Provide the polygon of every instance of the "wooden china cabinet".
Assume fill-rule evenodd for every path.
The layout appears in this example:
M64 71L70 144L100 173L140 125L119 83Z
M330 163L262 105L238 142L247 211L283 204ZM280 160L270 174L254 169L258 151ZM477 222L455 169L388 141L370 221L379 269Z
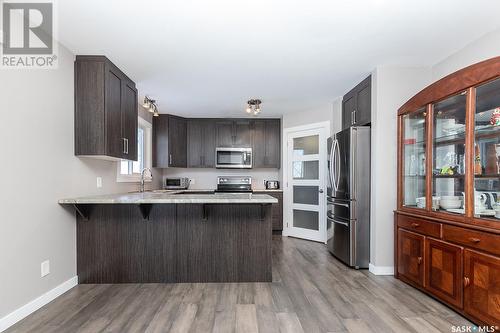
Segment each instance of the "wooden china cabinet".
M395 213L395 257L396 277L433 296L478 324L500 326L500 57L496 57L462 69L432 84L413 97L398 110L398 207Z

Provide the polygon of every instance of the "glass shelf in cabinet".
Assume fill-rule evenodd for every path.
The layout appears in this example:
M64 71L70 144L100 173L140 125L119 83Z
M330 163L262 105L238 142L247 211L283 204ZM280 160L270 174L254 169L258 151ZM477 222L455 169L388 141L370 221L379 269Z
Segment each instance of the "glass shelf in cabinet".
M462 174L456 174L454 175L433 175L433 178L463 178L466 176Z
M474 175L475 178L480 179L500 179L500 174L488 174L490 175L486 174L487 175L480 174L482 175Z
M456 134L438 137L434 139L434 145L440 146L451 145L460 144L464 144L465 142L465 135L466 134L462 133L460 134Z
M476 126L475 130L475 134L476 140L478 139L495 137L496 136L500 136L500 126L495 126L489 125L487 126L478 128L478 126Z

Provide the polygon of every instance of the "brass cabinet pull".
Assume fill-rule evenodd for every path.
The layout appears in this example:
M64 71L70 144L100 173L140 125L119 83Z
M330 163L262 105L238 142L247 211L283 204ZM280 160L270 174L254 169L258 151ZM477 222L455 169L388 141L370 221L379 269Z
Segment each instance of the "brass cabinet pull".
M411 226L415 228L419 227L421 225L417 223L412 223Z
M470 285L470 279L468 277L464 277L464 287L466 287Z
M480 239L471 237L472 238L469 238L470 241L474 243L479 243L480 241Z
M422 257L418 257L417 260L418 265L420 265L422 262Z

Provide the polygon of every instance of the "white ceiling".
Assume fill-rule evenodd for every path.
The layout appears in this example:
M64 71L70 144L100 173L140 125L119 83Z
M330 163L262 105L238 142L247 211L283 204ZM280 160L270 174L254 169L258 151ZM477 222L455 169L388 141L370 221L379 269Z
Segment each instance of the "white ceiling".
M432 65L486 33L499 28L500 0L332 0L328 1L312 0L198 0L136 1L122 0L58 0L59 16L59 40L76 54L105 54L137 83L141 95L148 94L159 101L160 112L191 116L242 116L247 99L254 97L263 99L263 116L274 116L326 106L371 72L378 65L404 65L419 66Z

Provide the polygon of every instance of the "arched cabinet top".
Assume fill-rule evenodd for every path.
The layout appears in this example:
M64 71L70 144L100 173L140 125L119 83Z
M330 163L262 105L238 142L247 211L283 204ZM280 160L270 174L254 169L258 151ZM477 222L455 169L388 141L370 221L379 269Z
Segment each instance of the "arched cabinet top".
M408 100L405 104L400 107L398 111L398 115L414 111L421 107L462 91L468 88L472 87L500 76L500 56L498 56L466 67L447 76L433 83Z

